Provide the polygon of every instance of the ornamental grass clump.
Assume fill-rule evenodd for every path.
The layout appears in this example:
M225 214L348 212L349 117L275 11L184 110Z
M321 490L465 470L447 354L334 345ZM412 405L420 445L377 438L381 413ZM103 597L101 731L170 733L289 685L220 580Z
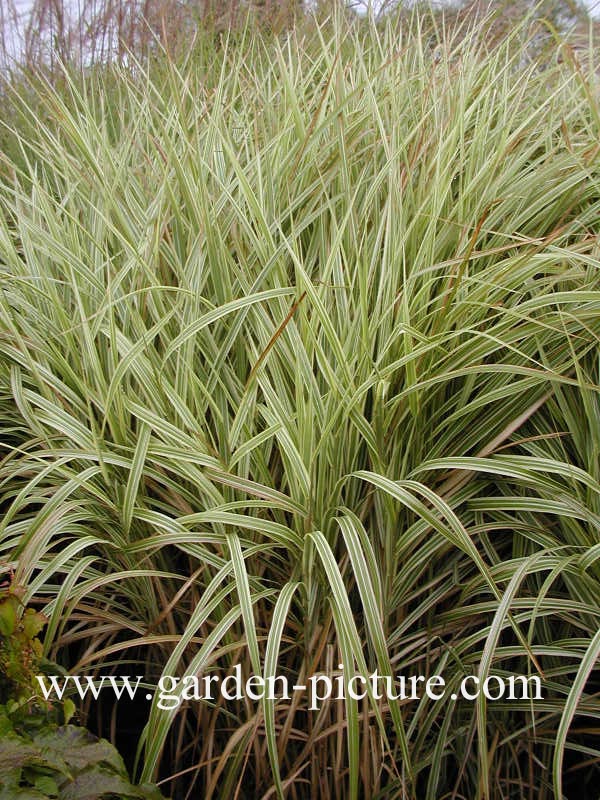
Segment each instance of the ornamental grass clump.
M43 653L77 675L141 675L153 687L162 676L242 675L286 676L293 686L317 674L362 674L443 676L449 692L442 699L395 702L368 694L361 700L325 700L312 711L305 693L287 699L186 701L168 711L140 692L137 775L175 797L402 798L558 798L575 788L583 798L597 784L600 743L597 658L600 651L600 359L600 107L593 63L564 58L523 64L513 35L489 47L483 35L448 32L440 49L417 15L410 24L328 21L276 38L248 30L218 50L213 38L200 38L184 60L65 76L63 88L37 87L36 117L17 96L11 154L0 166L0 509L0 556L25 591L21 601L44 612ZM451 700L465 675L540 676L544 699ZM106 735L130 723L108 695L80 707L82 718L104 720Z

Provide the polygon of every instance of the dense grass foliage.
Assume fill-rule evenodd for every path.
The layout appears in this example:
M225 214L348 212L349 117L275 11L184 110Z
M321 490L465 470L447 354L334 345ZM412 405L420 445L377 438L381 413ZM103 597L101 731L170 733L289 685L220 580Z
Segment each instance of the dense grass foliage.
M143 675L150 686L164 675L227 674L239 662L245 674L287 675L291 684L344 663L346 673L441 674L453 691L466 674L543 674L543 701L328 701L312 712L304 695L274 702L187 702L171 713L143 700L138 762L141 780L174 777L161 787L175 797L404 798L540 798L588 796L599 779L598 673L593 671L600 649L600 241L600 104L593 64L561 46L544 69L522 58L522 31L489 49L482 35L424 36L419 18L410 26L332 23L277 39L246 32L220 50L207 38L184 61L69 79L61 90L38 89L35 116L24 101L10 153L1 163L0 283L0 559L49 619L44 652L76 673ZM105 735L129 725L128 717L104 698Z

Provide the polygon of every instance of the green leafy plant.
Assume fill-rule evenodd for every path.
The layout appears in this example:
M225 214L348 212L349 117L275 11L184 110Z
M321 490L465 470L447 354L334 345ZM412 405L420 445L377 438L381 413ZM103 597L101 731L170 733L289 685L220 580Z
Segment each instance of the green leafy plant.
M127 800L162 800L163 796L155 786L132 786L120 755L106 740L99 739L83 728L71 725L51 725L45 717L29 714L21 716L16 723L13 703L0 706L0 800Z
M76 709L71 699L50 702L40 696L36 676L48 670L55 674L65 673L59 666L48 662L42 657L42 644L38 637L47 621L46 617L33 609L22 607L23 588L11 583L0 595L0 800L39 800L53 798L60 800L160 800L163 796L155 785L131 786L122 758L110 743L94 736L84 728L67 724Z
M45 616L31 608L25 609L23 614L21 599L24 592L23 588L10 586L7 590L0 592L0 703L6 703L8 699L26 700L37 693L35 680L42 654L42 646L38 636L48 620Z

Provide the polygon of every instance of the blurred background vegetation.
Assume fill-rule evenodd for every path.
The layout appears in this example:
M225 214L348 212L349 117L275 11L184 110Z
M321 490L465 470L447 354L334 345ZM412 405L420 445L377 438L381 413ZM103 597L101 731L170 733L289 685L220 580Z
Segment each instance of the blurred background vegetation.
M0 65L5 73L18 65L54 72L58 61L85 66L112 61L126 63L133 55L138 59L146 57L161 46L172 56L187 51L199 29L213 29L218 33L245 25L248 18L262 28L281 32L306 20L308 15L326 16L337 3L358 16L369 14L369 0L234 0L0 0ZM590 20L589 12L594 6L594 0L462 0L437 3L407 3L402 0L379 0L370 8L379 20L390 14L410 15L418 5L432 12L432 17L450 27L460 26L467 20L492 16L493 22L488 27L491 41L506 33L514 24L533 12L563 34L568 33L576 43L587 40Z

